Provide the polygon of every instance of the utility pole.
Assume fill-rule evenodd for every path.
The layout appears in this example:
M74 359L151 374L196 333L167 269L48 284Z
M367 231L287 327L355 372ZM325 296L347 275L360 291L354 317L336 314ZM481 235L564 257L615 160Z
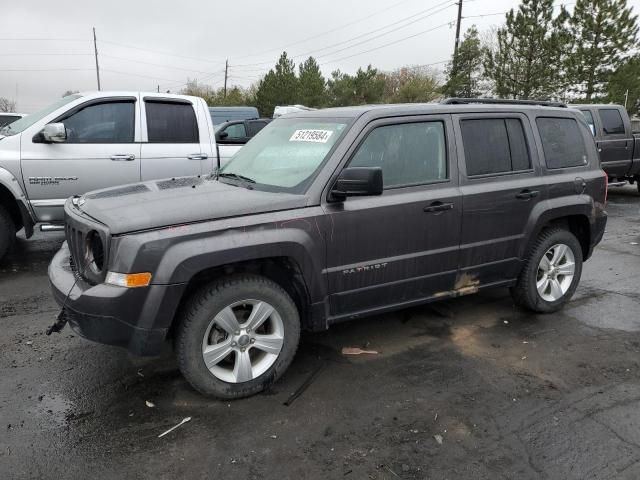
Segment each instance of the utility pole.
M101 89L100 78L99 68L98 57L97 45L95 27L93 27L93 35L94 45L95 59L96 69L97 81L98 91L102 90Z
M223 97L226 98L227 94L227 87L228 69L228 58L225 62L225 68L224 87L224 93Z
M160 85L157 85L157 93L160 93Z
M625 97L624 104L625 109L627 108L627 104L628 100L629 90L627 89L625 93Z
M460 40L460 32L462 16L462 10L463 0L458 0L458 11L456 27L456 32L452 68L453 73L456 73L458 51Z

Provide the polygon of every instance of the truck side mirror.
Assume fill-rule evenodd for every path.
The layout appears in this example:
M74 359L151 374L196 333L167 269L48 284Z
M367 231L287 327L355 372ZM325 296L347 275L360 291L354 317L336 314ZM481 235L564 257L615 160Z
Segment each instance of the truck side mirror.
M50 143L58 143L65 142L67 138L65 125L62 123L51 123L45 125L43 131L43 137L45 142Z
M342 170L335 182L330 194L333 201L342 201L351 196L368 196L381 195L383 191L383 179L381 167L350 167Z

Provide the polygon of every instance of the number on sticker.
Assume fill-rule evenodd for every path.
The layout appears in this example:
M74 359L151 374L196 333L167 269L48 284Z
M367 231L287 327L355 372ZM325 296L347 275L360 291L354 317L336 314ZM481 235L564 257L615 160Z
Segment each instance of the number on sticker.
M327 142L333 133L334 132L329 130L309 129L301 129L294 132L289 141L294 142L304 142L325 143Z

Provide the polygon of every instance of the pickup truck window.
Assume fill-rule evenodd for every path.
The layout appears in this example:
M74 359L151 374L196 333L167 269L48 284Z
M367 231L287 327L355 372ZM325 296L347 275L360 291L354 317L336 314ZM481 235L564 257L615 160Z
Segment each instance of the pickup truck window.
M125 102L109 102L90 105L74 113L61 121L65 126L67 133L66 143L92 143L96 144L119 143L131 143L134 139L135 105L133 101Z
M622 117L617 109L598 109L599 116L602 122L603 130L606 135L625 134L625 129Z
M596 136L595 135L595 124L593 116L590 110L580 110L584 117L591 131L592 135Z
M429 183L447 179L447 166L446 143L443 123L438 121L379 126L370 133L359 147L348 166L355 167L382 167L384 187L389 188Z
M539 117L537 123L545 157L546 164L549 169L554 169L579 166L583 166L587 164L587 154L580 130L578 124L575 119L571 118Z
M152 101L145 101L146 114L148 134L148 142L153 143L199 143L199 137L197 119L192 105L187 103Z
M297 193L303 193L346 128L346 123L322 119L282 119L272 122L259 133L233 157L219 172L227 178L234 175L244 177L253 180L252 188L270 191Z
M7 136L18 134L65 105L81 97L81 95L69 95L55 102L41 110L32 114L30 114L0 129L0 134Z
M462 120L460 124L465 154L467 176L489 175L530 170L531 166L529 151L521 120L516 118L486 118Z
M237 124L233 124L228 126L224 131L227 135L226 139L237 139L244 138L248 135L246 135L245 127L243 123L239 123Z

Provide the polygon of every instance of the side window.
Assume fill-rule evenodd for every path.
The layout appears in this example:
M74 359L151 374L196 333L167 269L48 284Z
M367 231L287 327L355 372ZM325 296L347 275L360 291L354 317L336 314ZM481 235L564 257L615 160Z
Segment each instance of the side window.
M74 113L61 121L65 126L67 134L67 143L130 143L134 141L135 104L132 100L127 102L110 102L90 105Z
M369 134L360 146L351 160L349 167L378 166L382 168L384 188L430 183L448 178L446 144L444 129L444 124L439 121L410 123L377 127Z
M241 139L247 137L245 127L243 123L238 123L227 126L224 131L227 135L226 139Z
M590 129L591 133L595 136L595 124L593 116L590 110L580 110L584 117Z
M267 125L267 122L263 121L248 121L248 136L249 136L253 137Z
M522 171L531 169L531 162L527 143L521 120L514 118L487 118L483 119L476 119L462 120L460 124L464 148L467 176L486 175Z
M170 102L150 101L145 101L148 136L149 143L199 143L198 127L195 112L191 104Z
M587 154L583 138L576 120L572 118L563 118L541 117L536 120L542 143L546 164L549 169L553 169L587 165Z
M22 117L15 116L5 115L0 115L0 127L2 127L12 123L13 122L17 120Z
M619 134L624 134L625 130L624 123L619 111L616 109L599 109L598 111L602 124L604 133L608 135Z

